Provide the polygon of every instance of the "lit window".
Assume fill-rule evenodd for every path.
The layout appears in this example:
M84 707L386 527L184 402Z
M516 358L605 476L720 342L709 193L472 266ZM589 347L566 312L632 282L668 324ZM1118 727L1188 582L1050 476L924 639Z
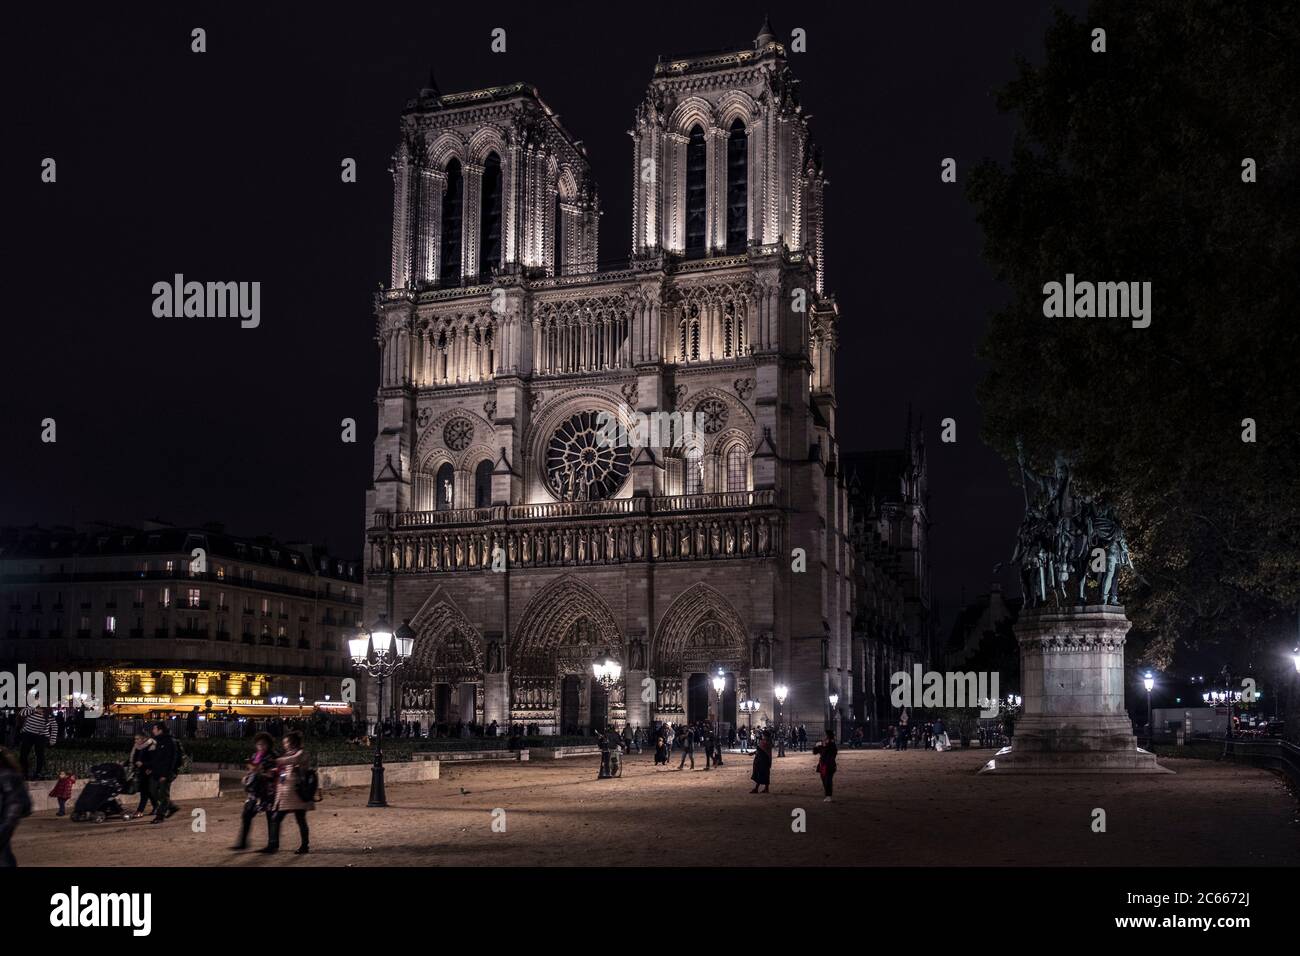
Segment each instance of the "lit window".
M106 633L113 634L116 632L116 618L112 615L105 616L104 630Z
M727 450L726 461L727 491L747 491L748 482L746 458L743 447L739 444L734 444Z

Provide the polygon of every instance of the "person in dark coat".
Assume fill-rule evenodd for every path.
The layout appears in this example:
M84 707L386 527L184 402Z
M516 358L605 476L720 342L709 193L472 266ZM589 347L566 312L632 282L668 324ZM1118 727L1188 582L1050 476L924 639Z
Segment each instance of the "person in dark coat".
M772 760L772 742L769 734L763 733L759 739L754 752L753 767L751 778L755 784L750 793L758 793L761 785L764 793L769 793L770 775Z
M152 738L138 732L134 738L134 746L128 762L128 771L131 775L134 783L134 792L139 794L138 806L135 812L136 818L144 815L147 803L151 804L153 814L157 812L157 805L152 796L148 771L151 764L154 744Z
M241 826L238 839L232 850L245 850L252 822L259 814L264 814L267 822L268 842L271 842L273 823L272 813L276 798L277 779L279 775L273 738L267 732L258 732L254 738L255 749L246 764L246 772L243 780L246 798L241 815Z
M833 731L828 730L822 742L814 746L813 753L821 755L816 769L821 777L825 794L824 802L832 802L833 782L833 777L836 771L836 761L837 747L834 740Z
M179 754L175 738L169 733L165 722L156 722L153 727L153 739L154 747L150 754L148 773L151 791L151 797L156 807L155 819L151 822L159 825L180 809L172 803L170 796L170 788L179 764Z
M31 803L25 777L12 753L6 749L0 747L0 868L11 868L17 865L11 847L11 841L19 821L31 813Z

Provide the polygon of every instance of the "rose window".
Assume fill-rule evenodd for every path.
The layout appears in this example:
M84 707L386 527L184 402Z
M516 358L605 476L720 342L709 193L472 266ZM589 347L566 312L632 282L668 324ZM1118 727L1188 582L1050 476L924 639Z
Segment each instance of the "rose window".
M729 415L729 410L725 402L717 399L711 398L700 403L697 412L700 425L706 434L714 434L720 431L726 426Z
M596 412L580 412L561 424L552 435L545 452L545 468L550 491L561 500L599 500L611 497L622 487L630 471L631 451L627 445L615 445L613 441L620 437L615 431L613 422L608 423L609 435L602 426L605 422Z
M473 437L474 431L473 425L467 418L455 418L444 427L444 441L447 448L453 451L461 451L467 448Z

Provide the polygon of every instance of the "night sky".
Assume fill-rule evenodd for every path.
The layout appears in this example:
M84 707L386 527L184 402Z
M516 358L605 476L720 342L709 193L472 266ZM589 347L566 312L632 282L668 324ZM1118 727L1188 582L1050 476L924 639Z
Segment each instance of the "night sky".
M698 3L648 5L358 4L337 13L305 4L253 11L186 4L184 13L150 4L105 6L88 15L27 3L9 11L4 50L10 122L3 159L9 241L0 440L0 524L222 520L232 533L324 542L340 553L359 556L373 440L377 362L371 296L390 271L391 180L386 170L403 106L434 73L443 92L529 81L588 149L603 206L601 258L615 261L630 253L630 128L658 55L750 46L766 7ZM909 403L927 426L936 602L947 608L988 588L994 563L1008 559L1022 504L1004 463L979 441L976 344L1004 294L980 258L981 238L960 186L940 183L940 160L955 156L960 181L982 156L1007 159L1015 120L997 113L991 92L1012 77L1016 52L1037 61L1051 13L1045 3L1007 2L881 5L767 5L778 38L804 27L810 51L790 57L827 171L827 277L840 305L839 439L847 451L900 445ZM261 327L244 331L236 319L154 318L151 287L176 273L201 281L261 281ZM957 419L958 443L940 444L938 421ZM190 29L207 29L208 53L190 53ZM343 157L357 159L359 183L339 182ZM507 31L507 53L490 53L490 33L498 25ZM357 444L339 441L343 417L359 421ZM40 182L41 160L57 160L57 184ZM57 444L40 442L41 422L57 419Z

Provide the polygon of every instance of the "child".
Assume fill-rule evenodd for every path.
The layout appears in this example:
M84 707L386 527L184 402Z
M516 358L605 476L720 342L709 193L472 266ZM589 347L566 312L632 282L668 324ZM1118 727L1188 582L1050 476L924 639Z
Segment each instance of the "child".
M57 798L59 807L57 816L64 816L66 812L66 802L71 796L72 787L76 781L76 777L65 771L60 771L56 783L48 795Z

